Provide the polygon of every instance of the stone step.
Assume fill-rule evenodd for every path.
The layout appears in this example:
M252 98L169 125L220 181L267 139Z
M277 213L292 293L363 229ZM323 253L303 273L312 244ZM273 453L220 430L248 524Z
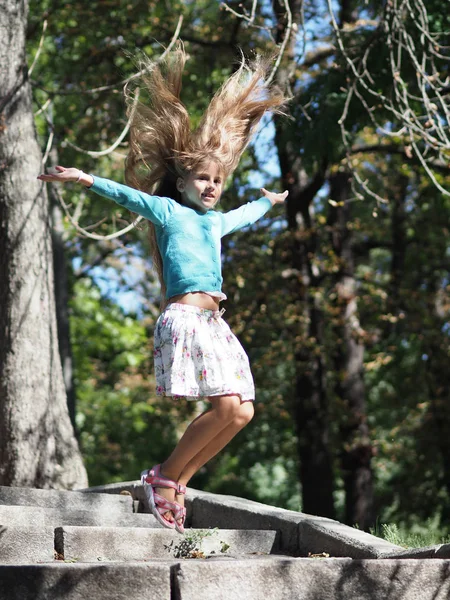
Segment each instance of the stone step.
M238 497L221 495L189 488L185 499L187 512L186 521L189 527L196 528L215 527L219 528L276 530L280 535L280 552L293 556L307 556L324 552L333 557L350 557L356 559L365 559L387 557L393 557L396 553L403 552L404 548L355 528L347 526L331 519L275 507ZM139 510L146 511L144 490L139 481L129 481L85 489L84 492L117 494L124 490L128 491L139 505Z
M224 555L228 552L241 556L254 553L272 554L276 549L276 541L277 535L276 531L228 530L187 530L184 537L175 531L167 529L119 528L60 527L55 529L55 550L63 560L75 560L83 562L104 560L121 561L134 561L155 559L190 558L198 553L202 555Z
M54 528L42 526L40 527L34 526L10 526L0 525L0 564L6 564L47 562L54 560Z
M184 561L172 567L172 597L178 600L273 600L446 600L450 597L449 562L444 560L354 560L346 558L329 559L281 558L272 560L210 561Z
M60 563L41 565L0 565L0 599L5 600L122 600L127 597L136 600L368 600L447 600L450 596L449 562L445 560L410 559L354 560L346 558L322 559L271 557L231 561L223 560L181 560L91 564L76 564Z
M75 491L51 490L0 486L0 505L12 505L35 506L46 508L56 508L67 511L78 510L94 510L120 514L133 513L133 501L131 495L116 495L100 493L92 493L88 494Z
M58 508L47 508L32 506L14 506L0 505L0 525L19 526L41 526L43 525L57 527L66 525L77 526L134 527L163 528L151 514L140 514L126 513L114 511L103 512L96 509L91 511L85 510L70 510Z
M16 565L0 566L0 600L122 600L126 599L137 600L170 600L170 565L158 564L74 564L57 563L53 564L20 566Z

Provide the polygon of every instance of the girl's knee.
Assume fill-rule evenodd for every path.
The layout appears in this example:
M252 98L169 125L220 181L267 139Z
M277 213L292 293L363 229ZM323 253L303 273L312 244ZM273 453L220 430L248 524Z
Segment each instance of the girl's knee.
M228 395L226 396L214 397L210 398L211 403L214 411L215 411L218 418L224 421L230 422L234 420L239 414L241 406L241 402L239 396Z
M241 403L239 411L235 418L235 421L241 428L247 425L252 419L254 415L254 409L253 402L249 401Z

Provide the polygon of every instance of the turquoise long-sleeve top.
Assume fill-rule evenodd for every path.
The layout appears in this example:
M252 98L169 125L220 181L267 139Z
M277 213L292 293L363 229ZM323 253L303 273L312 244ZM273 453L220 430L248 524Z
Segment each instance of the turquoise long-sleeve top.
M157 243L162 257L163 267L163 276L166 287L166 298L186 293L199 291L220 293L223 281L221 267L221 237L253 224L273 206L268 198L264 197L223 214L212 210L202 212L180 204L171 198L155 196L146 193L101 177L93 176L94 182L89 189L150 220L155 226Z

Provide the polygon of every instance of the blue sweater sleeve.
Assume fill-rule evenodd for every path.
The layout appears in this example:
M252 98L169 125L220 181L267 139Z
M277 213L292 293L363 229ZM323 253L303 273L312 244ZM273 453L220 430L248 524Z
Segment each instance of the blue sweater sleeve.
M222 237L228 234L250 225L252 224L262 217L272 206L270 201L267 197L263 197L256 201L250 202L234 210L224 213L220 213L222 222Z
M146 218L155 224L163 226L166 224L174 209L175 201L169 198L154 196L132 188L101 177L93 176L95 182L87 189L91 190L104 197L112 200L130 210Z

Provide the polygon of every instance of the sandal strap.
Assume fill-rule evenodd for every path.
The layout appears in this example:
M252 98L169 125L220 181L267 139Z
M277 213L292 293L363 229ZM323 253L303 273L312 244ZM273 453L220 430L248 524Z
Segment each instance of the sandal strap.
M143 481L149 484L153 487L157 487L170 488L175 489L176 494L186 494L186 486L172 480L161 475L160 470L160 465L158 465L147 471L147 474L143 477Z
M162 496L154 492L153 494L156 507L161 514L165 514L164 513L169 511L175 514L181 507L179 504L171 502Z
M175 503L174 517L177 522L179 519L183 519L183 523L186 517L186 508L177 503Z

